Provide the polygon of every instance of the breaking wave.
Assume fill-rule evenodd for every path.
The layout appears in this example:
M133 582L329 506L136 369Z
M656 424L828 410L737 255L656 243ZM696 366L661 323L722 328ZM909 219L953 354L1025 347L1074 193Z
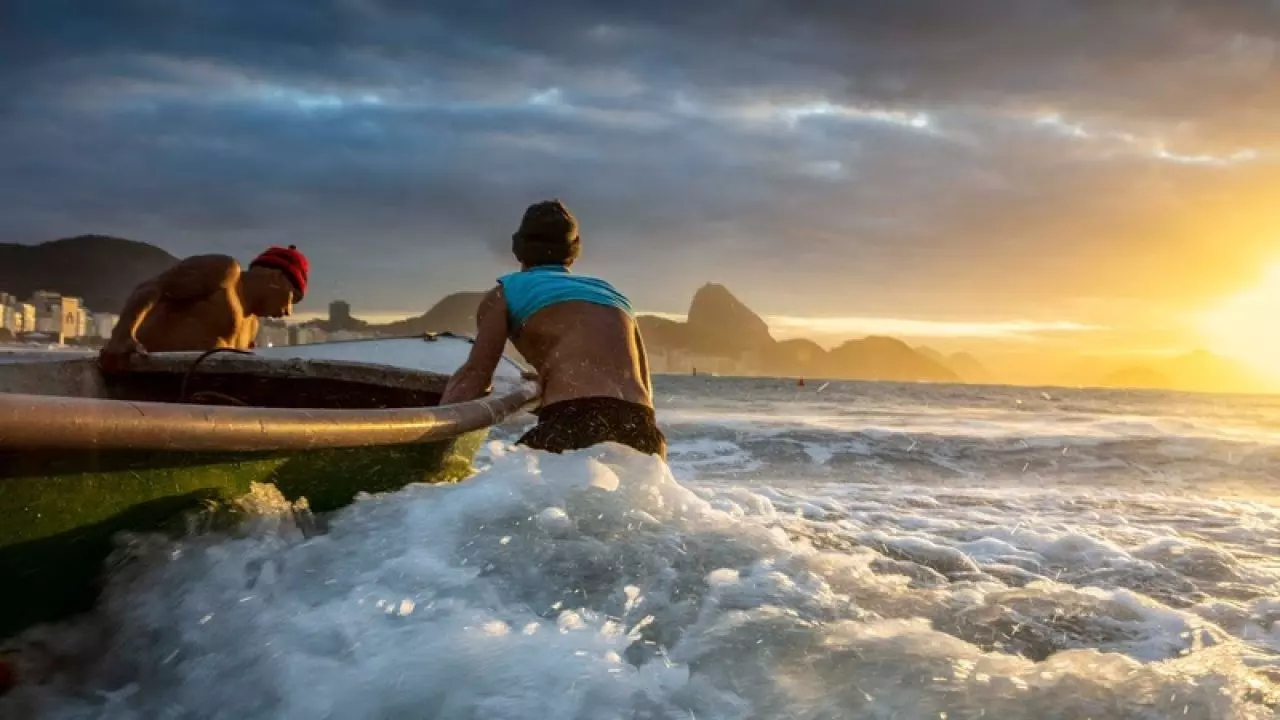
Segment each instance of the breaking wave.
M782 384L704 383L661 380L660 412L672 444L670 465L614 445L558 456L509 446L521 423L498 429L468 482L366 497L333 516L315 518L263 486L248 499L253 519L230 532L123 539L100 606L81 619L31 630L16 642L19 685L0 699L0 718L343 718L720 720L869 718L1222 719L1273 718L1280 705L1280 507L1261 497L1278 472L1272 409L1243 405L1234 411L1199 398L1194 412L1172 409L1164 399L1014 393L940 398L956 389L839 386L804 397ZM1218 496L1214 487L1239 483L1240 497Z

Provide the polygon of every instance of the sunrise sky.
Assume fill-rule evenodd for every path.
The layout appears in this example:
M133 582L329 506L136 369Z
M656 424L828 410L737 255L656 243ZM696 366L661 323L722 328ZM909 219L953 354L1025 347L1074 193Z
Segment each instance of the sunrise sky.
M111 233L156 244L180 255L219 250L248 259L266 243L296 243L313 257L313 281L304 312L342 296L364 315L416 314L450 291L482 288L511 266L507 244L525 204L558 195L579 215L586 247L580 269L610 277L645 310L680 314L704 281L724 283L785 336L882 333L1147 351L1209 345L1266 367L1280 355L1275 337L1280 257L1280 10L1272 0L1153 0L1149 2L932 0L780 2L476 2L185 0L171 2L7 0L0 38L0 241L35 242L85 232Z

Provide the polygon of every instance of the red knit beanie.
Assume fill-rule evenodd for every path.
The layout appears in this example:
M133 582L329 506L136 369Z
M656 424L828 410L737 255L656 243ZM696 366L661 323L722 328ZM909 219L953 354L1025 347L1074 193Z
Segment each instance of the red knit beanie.
M260 266L279 270L288 277L298 294L297 301L301 301L307 288L309 272L309 263L307 259L293 244L285 248L274 246L269 248L251 262L250 267Z

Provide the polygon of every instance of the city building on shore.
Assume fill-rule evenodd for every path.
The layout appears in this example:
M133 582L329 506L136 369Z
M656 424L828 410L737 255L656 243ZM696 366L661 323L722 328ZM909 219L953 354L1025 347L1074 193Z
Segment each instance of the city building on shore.
M349 303L343 300L335 300L329 304L328 325L330 331L339 331L347 329L352 323L351 307Z
M11 293L0 291L0 327L12 339L29 339L35 341L64 343L80 339L89 340L109 337L118 319L114 313L96 313L86 306L82 299L45 290L40 290L33 293L26 303Z

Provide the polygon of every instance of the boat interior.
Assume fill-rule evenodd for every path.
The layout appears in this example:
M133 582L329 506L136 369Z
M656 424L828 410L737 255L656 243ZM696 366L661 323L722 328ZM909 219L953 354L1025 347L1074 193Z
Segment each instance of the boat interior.
M0 363L0 392L48 396L82 397L109 400L275 408L336 409L373 409L427 407L438 405L449 377L443 374L377 365L325 360L280 359L244 354L165 353L135 359L129 372L105 375L98 366L96 357L32 357L20 362Z

